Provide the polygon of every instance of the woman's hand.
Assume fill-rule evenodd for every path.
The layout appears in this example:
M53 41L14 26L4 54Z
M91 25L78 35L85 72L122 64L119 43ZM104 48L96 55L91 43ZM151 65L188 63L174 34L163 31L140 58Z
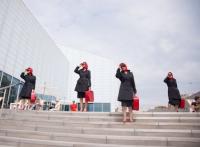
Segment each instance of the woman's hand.
M79 66L79 69L82 69L83 67L81 63Z

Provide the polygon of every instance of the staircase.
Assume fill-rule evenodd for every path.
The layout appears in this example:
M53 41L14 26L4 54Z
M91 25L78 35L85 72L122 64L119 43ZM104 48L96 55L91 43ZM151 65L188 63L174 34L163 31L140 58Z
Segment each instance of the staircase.
M0 110L0 147L164 147L168 146L173 147L200 147L200 113L177 112L135 112L134 117L135 121L131 123L122 124L122 117L121 113L117 113L75 112L58 112L34 111Z

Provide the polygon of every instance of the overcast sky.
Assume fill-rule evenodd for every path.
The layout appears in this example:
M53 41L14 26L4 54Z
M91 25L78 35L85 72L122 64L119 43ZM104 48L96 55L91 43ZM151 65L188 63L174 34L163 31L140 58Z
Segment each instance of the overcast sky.
M130 66L135 76L137 86L141 95L147 99L153 95L156 97L153 101L167 102L167 89L163 81L168 71L172 71L177 81L181 93L192 93L200 90L200 28L200 0L112 0L24 0L25 3L37 19L57 44L61 44L75 49L84 50L110 58L118 62L125 62Z

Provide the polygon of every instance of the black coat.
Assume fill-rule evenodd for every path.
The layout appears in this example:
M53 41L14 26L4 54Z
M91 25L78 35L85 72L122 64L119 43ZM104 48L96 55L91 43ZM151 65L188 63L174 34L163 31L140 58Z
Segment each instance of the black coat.
M82 68L80 71L78 65L74 71L75 73L79 74L80 77L77 82L75 89L75 91L80 92L84 92L88 90L89 88L90 86L91 88L91 72L88 70L84 71Z
M167 85L168 87L168 91L169 103L175 105L179 105L180 101L181 98L180 93L178 89L176 79L172 78L174 79L169 79L168 77L164 79L164 81Z
M134 95L135 94L137 93L135 84L134 77L132 73L133 72L128 71L128 73L127 74L122 71L120 71L119 67L117 70L116 76L121 82L120 88L118 96L118 101L128 100L132 100Z
M30 99L31 98L31 94L32 90L35 90L36 78L35 76L31 75L25 75L24 71L23 73L21 73L20 77L25 80L25 82L20 93L19 97L22 98Z

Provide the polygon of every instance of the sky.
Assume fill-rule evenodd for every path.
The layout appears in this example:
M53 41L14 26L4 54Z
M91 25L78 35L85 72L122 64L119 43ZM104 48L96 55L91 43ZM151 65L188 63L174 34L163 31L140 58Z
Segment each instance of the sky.
M128 67L133 71L139 95L144 98L147 103L158 103L163 104L167 102L167 88L163 81L169 71L173 72L174 76L177 80L179 89L182 94L191 94L200 90L200 28L200 0L23 0L29 9L55 42L64 46L80 50L84 50L113 60L117 63L123 62L127 63ZM117 68L117 66L110 68Z

